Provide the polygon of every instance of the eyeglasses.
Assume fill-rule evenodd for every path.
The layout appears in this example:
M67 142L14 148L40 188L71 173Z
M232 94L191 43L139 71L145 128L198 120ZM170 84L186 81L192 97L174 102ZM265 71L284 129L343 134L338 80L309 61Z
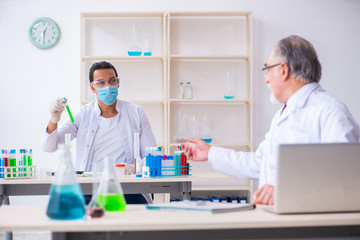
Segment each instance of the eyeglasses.
M270 66L266 66L266 64L263 65L266 67L262 68L262 70L265 78L266 78L268 74L269 70L270 69L277 66L281 64L282 63L278 63Z
M100 79L96 81L92 82L93 87L96 88L102 88L107 86L107 85L111 86L115 86L115 85L119 84L119 80L121 80L117 77L112 77L108 79Z

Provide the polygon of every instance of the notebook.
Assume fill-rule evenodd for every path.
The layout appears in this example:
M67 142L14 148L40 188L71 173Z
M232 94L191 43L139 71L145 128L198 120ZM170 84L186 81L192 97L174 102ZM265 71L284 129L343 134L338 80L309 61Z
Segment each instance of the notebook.
M308 144L280 145L278 151L277 175L276 180L274 207L265 209L280 214L289 213L304 213L327 212L345 212L360 211L360 143L333 143L331 144Z
M233 203L219 203L203 201L190 201L186 200L184 201L167 203L151 204L146 206L147 209L152 210L162 210L185 211L192 211L208 213L215 213L230 212L235 211L250 210L255 209L255 204L249 204L241 203L243 204Z

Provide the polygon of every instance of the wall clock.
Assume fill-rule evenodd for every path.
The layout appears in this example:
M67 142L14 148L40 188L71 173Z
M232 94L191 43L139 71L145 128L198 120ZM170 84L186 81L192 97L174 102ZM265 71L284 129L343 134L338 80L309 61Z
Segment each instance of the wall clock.
M29 29L28 33L31 43L35 46L41 49L47 49L52 47L58 42L60 35L60 31L59 27L56 22L49 18L39 18L32 23Z

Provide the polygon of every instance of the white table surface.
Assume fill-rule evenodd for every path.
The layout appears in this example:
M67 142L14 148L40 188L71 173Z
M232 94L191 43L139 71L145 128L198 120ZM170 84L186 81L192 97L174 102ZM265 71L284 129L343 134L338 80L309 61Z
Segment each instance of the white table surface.
M125 212L119 213L106 213L105 217L101 219L65 221L55 220L50 220L46 215L46 206L5 206L0 207L0 231L45 230L49 230L53 232L67 232L120 231L152 231L175 230L239 229L266 228L300 227L339 226L360 225L360 213L315 214L276 215L262 210L263 206L259 206L254 210L250 210L238 212L222 213L215 214L184 211L147 210L144 205L127 205Z

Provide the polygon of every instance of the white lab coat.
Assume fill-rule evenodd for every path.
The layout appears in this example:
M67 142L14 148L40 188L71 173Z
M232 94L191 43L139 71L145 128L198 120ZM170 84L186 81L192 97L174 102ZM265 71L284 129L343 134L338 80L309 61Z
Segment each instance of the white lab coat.
M59 143L64 143L66 133L70 133L73 140L76 136L76 150L75 169L81 171L90 171L92 163L92 157L93 145L97 130L99 126L101 111L96 101L83 106L78 111L73 114L74 119L74 123L68 120L49 135L45 130L43 141L43 150L46 152L55 152ZM134 163L134 137L134 132L140 132L140 154L142 158L146 155L145 147L156 146L156 142L149 122L144 112L140 106L135 104L117 99L116 109L119 115L118 122L118 126L122 133L123 141L119 142L119 146L125 151L127 163ZM116 144L114 147L117 148Z
M270 129L265 138L260 144L256 152L237 152L233 150L217 147L211 147L207 158L215 170L228 174L244 178L250 178L259 179L259 188L266 184L275 186L276 162L278 144L305 143L355 142L359 142L359 126L353 118L346 106L333 97L320 87L319 83L312 83L304 86L290 97L282 114L280 109L273 118Z

